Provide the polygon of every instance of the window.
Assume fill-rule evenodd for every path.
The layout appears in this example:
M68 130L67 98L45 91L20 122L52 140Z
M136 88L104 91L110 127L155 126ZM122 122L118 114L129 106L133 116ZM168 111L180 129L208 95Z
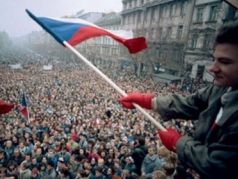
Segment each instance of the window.
M162 18L163 16L163 9L164 9L162 5L161 5L159 9L159 18Z
M143 18L143 14L140 12L136 15L138 16L137 19L138 24L141 24L143 21L142 22Z
M133 17L134 17L132 13L130 16L130 24L129 22L130 25L133 24Z
M141 5L145 4L144 3L144 0L141 0Z
M177 39L180 40L181 40L182 37L183 27L182 25L179 25L177 31Z
M172 16L175 16L176 14L176 12L177 4L173 4L172 7Z
M197 72L197 78L202 79L204 71L205 71L205 66L198 65Z
M133 24L132 22L133 25L137 23L136 22L137 14L134 14L133 17Z
M185 4L184 2L181 2L180 11L180 16L183 16L185 13L185 6L184 8Z
M203 20L203 12L204 8L203 7L199 7L198 9L197 7L197 11L196 18L197 22L202 22Z
M129 2L129 8L132 8L132 2Z
M205 49L210 49L210 38L211 34L205 34L204 38L203 47Z
M167 30L166 39L171 39L172 31L172 27L168 27Z
M162 31L163 33L162 29L163 31L162 27L159 27L158 31L158 35L157 35L160 41L162 38Z
M116 52L116 48L112 48L112 55L116 55L117 53Z
M197 47L198 35L197 34L193 34L192 37L191 44L191 48L193 48L193 49Z
M236 10L234 7L230 6L229 7L228 11L226 15L226 19L234 19L235 18Z
M156 37L156 31L153 27L151 30L151 40L153 41L157 40L155 39Z
M148 20L147 18L149 17L148 14L148 10L145 14L144 19L144 23L146 24Z
M169 6L169 17L172 17L173 9L173 5Z
M211 21L213 21L217 19L218 9L217 5L213 5L215 6L211 6L210 10L210 14L209 19Z
M155 8L152 8L151 11L151 23L152 21L152 24L155 19Z

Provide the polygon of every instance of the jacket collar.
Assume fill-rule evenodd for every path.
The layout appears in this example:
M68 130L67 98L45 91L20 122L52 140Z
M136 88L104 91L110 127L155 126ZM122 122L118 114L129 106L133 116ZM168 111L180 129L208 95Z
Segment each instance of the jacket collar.
M236 90L232 91L230 87L227 92L221 97L221 104L223 109L223 113L220 119L217 124L220 126L223 126L226 121L236 112L237 112L238 104L238 90Z

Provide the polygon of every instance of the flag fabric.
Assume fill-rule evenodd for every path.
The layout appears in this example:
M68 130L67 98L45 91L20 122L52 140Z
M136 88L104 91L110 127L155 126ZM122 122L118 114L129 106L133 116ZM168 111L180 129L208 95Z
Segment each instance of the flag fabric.
M6 103L6 102L0 99L0 114L5 114L10 112L11 110L12 112L12 108L13 109L15 105L13 104Z
M22 115L26 118L28 118L28 108L26 98L24 92L21 99L20 111Z
M132 53L136 53L141 51L147 47L146 41L144 37L132 38L124 37L106 29L100 27L94 24L79 18L69 19L64 18L60 19L51 18L43 17L37 17L34 15L28 10L26 10L26 11L31 18L36 21L39 25L53 36L57 41L63 45L64 45L64 41L68 42L70 45L74 46L90 38L102 36L108 36L119 42L128 48L129 52Z

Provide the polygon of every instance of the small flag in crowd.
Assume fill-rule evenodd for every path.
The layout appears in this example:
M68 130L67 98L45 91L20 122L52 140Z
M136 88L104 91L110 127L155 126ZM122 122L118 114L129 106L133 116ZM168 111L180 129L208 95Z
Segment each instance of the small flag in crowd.
M119 42L128 48L129 52L132 53L136 53L141 51L147 47L146 41L144 37L132 38L125 37L114 33L114 32L102 28L94 24L79 18L69 19L64 18L60 19L49 18L45 17L37 17L34 15L28 10L26 10L26 11L30 17L34 20L56 39L57 41L63 45L65 41L69 43L70 45L74 46L88 39L93 37L104 36L108 36Z
M28 118L28 113L29 115L28 111L28 108L26 98L24 93L23 93L21 101L20 110L21 114L25 117Z
M12 108L13 109L15 105L13 104L6 103L6 102L0 99L0 114L5 114L10 112L11 110L12 112Z

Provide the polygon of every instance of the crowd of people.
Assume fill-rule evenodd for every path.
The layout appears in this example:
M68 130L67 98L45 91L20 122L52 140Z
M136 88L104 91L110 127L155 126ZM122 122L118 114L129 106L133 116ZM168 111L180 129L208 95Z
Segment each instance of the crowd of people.
M29 114L29 118L24 117L17 109L7 114L0 116L0 178L48 178L88 178L92 179L97 178L161 178L171 178L174 173L177 159L175 153L169 151L163 146L158 138L156 127L147 120L141 113L134 110L128 110L121 107L117 100L121 96L94 72L81 64L77 66L67 68L59 63L54 65L53 69L48 71L43 71L40 65L32 63L19 70L11 70L5 65L1 65L0 81L0 98L10 103L18 105L23 93L26 95ZM176 92L185 95L189 94L186 90L182 91L175 86L157 83L148 77L138 77L127 71L121 71L113 79L117 85L127 92L134 91L140 91L152 93L151 89L159 96L161 96ZM176 120L165 122L152 112L149 112L155 119L160 121L165 127L175 127L182 133L187 133L192 134L193 124L191 121ZM104 72L110 77L116 69L111 69Z

